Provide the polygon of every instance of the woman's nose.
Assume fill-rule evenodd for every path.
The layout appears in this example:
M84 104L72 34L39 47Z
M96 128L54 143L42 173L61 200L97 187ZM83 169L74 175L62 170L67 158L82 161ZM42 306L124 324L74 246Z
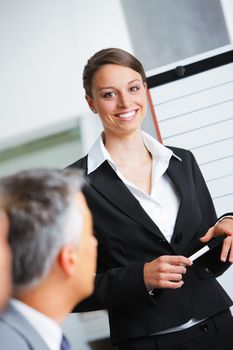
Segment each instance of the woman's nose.
M119 93L118 103L119 107L124 108L128 108L131 104L130 97L129 95L125 93L121 93L120 95Z

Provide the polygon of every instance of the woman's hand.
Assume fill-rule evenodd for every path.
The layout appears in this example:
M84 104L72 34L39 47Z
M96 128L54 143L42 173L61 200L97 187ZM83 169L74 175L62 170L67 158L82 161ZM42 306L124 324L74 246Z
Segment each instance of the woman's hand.
M150 262L144 264L144 278L145 284L148 289L161 288L165 288L176 289L182 287L184 282L182 280L183 276L186 272L186 266L191 266L193 261L183 256L162 256Z
M211 238L216 237L222 235L227 235L223 242L223 245L220 259L221 259L222 262L226 262L228 256L228 258L229 262L233 263L233 220L229 218L225 217L227 218L224 218L218 223L209 229L206 234L202 237L201 236L200 241L203 243L207 243Z

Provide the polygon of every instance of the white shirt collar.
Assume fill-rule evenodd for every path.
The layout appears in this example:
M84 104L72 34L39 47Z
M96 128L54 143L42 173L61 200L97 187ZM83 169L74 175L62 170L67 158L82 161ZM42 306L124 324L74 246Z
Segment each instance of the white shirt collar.
M62 337L62 331L59 325L54 321L38 311L26 304L16 299L11 299L10 302L17 311L20 312L35 329L39 334L47 345L51 350L60 350L61 343Z
M88 155L87 164L87 174L89 174L96 170L106 159L116 171L116 167L110 155L104 145L102 137L102 133L97 139L90 151ZM148 134L146 132L142 131L143 140L147 148L152 155L153 159L157 159L159 161L163 159L169 161L172 156L176 157L180 161L182 160L176 155L168 148L163 145Z

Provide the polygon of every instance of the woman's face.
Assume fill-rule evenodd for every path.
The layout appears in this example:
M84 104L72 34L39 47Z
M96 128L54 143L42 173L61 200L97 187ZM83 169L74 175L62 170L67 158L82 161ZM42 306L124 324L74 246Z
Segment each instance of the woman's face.
M102 121L104 127L105 133L126 134L134 131L140 128L141 123L145 116L147 105L146 84L143 83L141 75L136 71L130 68L114 64L106 64L95 73L92 83L92 91L93 97L86 97L88 103L91 109L96 111L99 115Z

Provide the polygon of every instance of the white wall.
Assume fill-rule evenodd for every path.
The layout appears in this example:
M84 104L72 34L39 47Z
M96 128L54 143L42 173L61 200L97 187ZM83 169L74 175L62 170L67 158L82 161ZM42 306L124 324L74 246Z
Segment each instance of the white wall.
M231 0L221 0L222 7L224 16L225 18L226 24L228 31L229 36L232 44L233 42L233 1Z
M84 92L82 86L82 73L83 67L90 55L99 49L111 46L118 46L132 52L130 41L119 0L103 0L99 1L85 0L9 0L5 1L1 0L0 5L0 109L1 126L0 144L16 138L28 137L34 131L45 127L49 129L56 123L75 117L82 117L85 113L85 119L89 118L89 125L93 122L84 99ZM94 122L94 130L96 130L96 120ZM85 148L88 143L85 139Z

